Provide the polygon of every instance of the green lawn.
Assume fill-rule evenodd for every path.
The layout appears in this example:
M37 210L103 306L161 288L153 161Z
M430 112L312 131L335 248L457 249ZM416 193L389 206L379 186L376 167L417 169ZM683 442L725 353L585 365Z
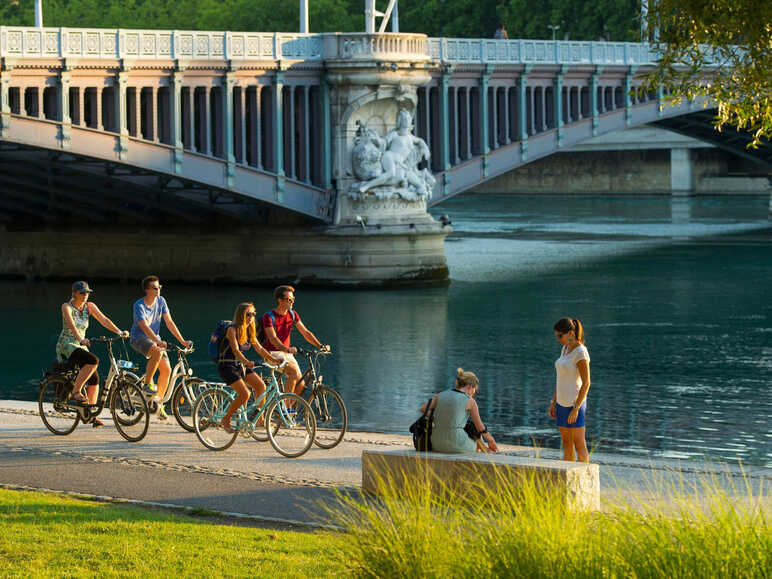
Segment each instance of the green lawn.
M0 490L0 576L47 576L152 577L159 576L327 577L345 574L339 554L345 543L345 535L324 531L306 532L250 528L215 524L192 517L139 507L97 502L44 493Z

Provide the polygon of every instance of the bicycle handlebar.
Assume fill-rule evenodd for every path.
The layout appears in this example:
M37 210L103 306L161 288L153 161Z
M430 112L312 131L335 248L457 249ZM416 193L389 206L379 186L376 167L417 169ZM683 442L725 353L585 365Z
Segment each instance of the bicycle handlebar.
M195 350L195 346L193 345L184 348L177 345L173 343L167 342L167 349L173 348L174 350L183 354L192 354Z
M280 370L286 366L287 362L288 361L284 360L279 364L277 365L271 364L265 361L262 362L262 366L275 371Z
M111 336L97 336L99 337L88 338L84 338L92 342L113 342L118 340L122 340L127 339L121 336L109 337Z
M329 355L332 353L331 350L323 349L319 349L309 350L297 347L296 348L298 354L310 356L311 355Z

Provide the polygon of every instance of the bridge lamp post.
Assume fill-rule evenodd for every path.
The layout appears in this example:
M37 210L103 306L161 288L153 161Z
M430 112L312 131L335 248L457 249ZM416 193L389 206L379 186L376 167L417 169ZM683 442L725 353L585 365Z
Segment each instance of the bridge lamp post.
M547 26L552 32L552 40L555 41L556 39L556 32L560 27L560 25L547 25Z
M35 27L43 27L42 1L43 0L35 0Z
M308 12L309 4L310 0L300 0L300 24L299 28L300 33L309 33L309 19Z

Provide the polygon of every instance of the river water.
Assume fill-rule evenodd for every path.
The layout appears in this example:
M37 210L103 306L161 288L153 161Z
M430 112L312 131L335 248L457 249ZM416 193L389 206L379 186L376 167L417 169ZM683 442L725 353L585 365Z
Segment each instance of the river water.
M394 291L339 291L298 288L296 308L308 326L336 352L325 365L324 375L343 395L349 408L351 429L403 433L416 416L416 409L429 395L449 386L457 366L477 372L483 384L478 398L484 422L500 441L558 448L559 436L546 411L554 386L554 361L560 352L551 327L562 316L578 317L584 323L593 373L587 413L587 442L599 451L680 458L711 457L772 467L772 228L768 219L768 196L686 198L613 196L522 196L464 195L434 208L433 213L450 215L455 232L445 243L452 281L449 287ZM2 282L0 307L7 344L1 351L0 398L35 399L40 370L51 358L60 326L59 305L68 297L69 283ZM184 334L202 346L192 359L198 376L215 379L214 365L206 359L205 342L217 319L231 316L237 302L251 300L261 312L272 306L270 289L165 283L164 293ZM128 328L137 289L126 285L98 283L92 299L122 327ZM88 335L101 334L95 320Z

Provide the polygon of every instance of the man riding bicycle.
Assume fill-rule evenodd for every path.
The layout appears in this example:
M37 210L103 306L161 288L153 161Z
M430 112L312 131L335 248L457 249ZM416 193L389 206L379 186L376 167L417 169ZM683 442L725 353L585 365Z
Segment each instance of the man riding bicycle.
M162 286L157 276L151 275L142 279L142 286L145 293L144 297L137 300L133 306L133 323L130 333L130 344L133 349L148 359L144 382L144 392L149 395L157 395L162 401L167 387L171 373L171 367L166 350L167 344L159 335L162 318L173 336L186 348L190 347L194 342L184 339L171 316L166 300L160 294ZM167 416L163 405L159 403L158 420L166 420ZM153 385L153 376L158 369L159 374L157 386Z
M275 289L274 295L277 305L274 309L263 315L262 322L264 333L263 346L274 357L287 362L282 372L287 376L285 392L301 395L305 387L304 382L300 381L301 373L298 363L294 356L297 352L297 348L290 346L290 336L292 330L295 326L307 342L317 348L330 351L330 346L322 344L311 331L306 328L299 315L293 308L295 300L294 287L287 285L281 285Z

